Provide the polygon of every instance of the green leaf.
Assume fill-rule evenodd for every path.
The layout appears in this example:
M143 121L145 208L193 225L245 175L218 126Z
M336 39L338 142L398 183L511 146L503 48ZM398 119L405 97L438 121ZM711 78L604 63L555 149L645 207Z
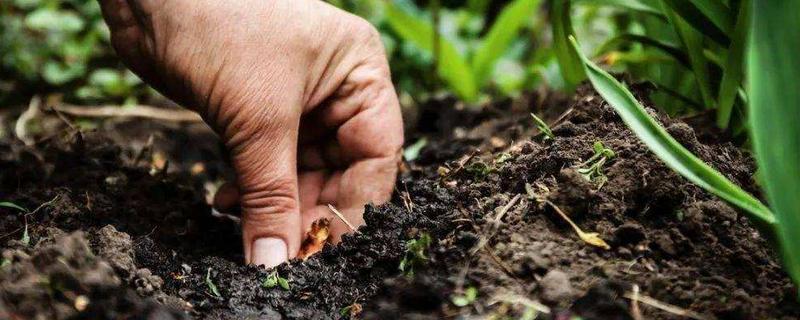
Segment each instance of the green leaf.
M566 84L564 88L568 91L573 91L578 84L584 80L586 76L582 66L579 54L570 48L569 40L569 36L574 36L575 33L572 26L570 14L571 10L571 0L553 0L550 9L550 18L552 22L553 38L553 46L561 72Z
M421 138L413 144L404 149L403 156L406 161L412 161L416 159L423 148L427 145L428 141L425 137Z
M773 231L775 224L775 218L767 207L690 152L672 137L652 118L624 85L586 58L581 56L588 78L596 90L615 110L626 124L642 141L648 148L668 166L697 185L744 210L752 219ZM573 37L572 42L573 49L577 52L578 46Z
M454 45L443 37L439 37L439 55L437 72L458 97L467 102L475 102L478 98L478 88L475 76L463 56L461 56ZM392 1L385 3L385 12L388 25L402 38L422 50L432 53L434 49L434 29L431 23L406 11Z
M548 138L551 139L555 139L555 137L552 131L545 121L540 118L533 113L531 113L531 115L539 131L543 134Z
M45 63L42 72L42 77L49 83L55 85L62 85L76 79L84 74L85 70L85 65L78 63L65 64L51 60Z
M290 287L287 279L280 277L278 277L278 282L279 286L285 290L290 290Z
M727 46L730 42L729 33L730 35L733 25L733 20L731 10L720 0L661 0L664 4L673 10L692 27L718 43Z
M273 288L278 285L278 278L276 274L271 274L262 282L262 286L266 288Z
M28 229L28 224L26 223L24 227L24 231L21 240L20 240L23 245L28 246L29 246L30 242L30 237Z
M703 35L690 27L683 18L679 16L673 11L665 7L665 11L668 19L675 29L688 55L691 68L693 72L704 103L707 109L715 106L714 100L711 87L708 69L708 61L705 56L703 45ZM670 0L662 0L662 2L666 2Z
M653 6L643 1L637 0L575 0L575 4L590 5L595 5L612 6L649 14L663 18L663 15L659 8Z
M476 51L472 61L472 68L479 86L486 82L491 76L493 68L498 60L507 50L520 31L528 21L535 17L535 11L541 0L515 0L504 8Z
M22 212L28 212L28 210L14 203L10 202L0 202L0 207L2 207L14 209L18 210Z
M34 30L59 32L74 33L82 30L84 26L84 21L75 13L71 11L54 9L49 7L45 7L36 10L29 14L28 15L25 20L25 25L29 28Z
M786 268L796 285L800 285L800 196L800 124L800 91L796 88L800 79L800 60L796 57L800 49L800 1L774 1L754 0L752 4L752 22L750 44L747 58L750 93L750 110L749 114L753 144L767 196L776 215L780 232L778 237L780 241Z
M210 291L213 295L217 297L221 297L221 295L217 287L214 283L211 278L211 273L212 269L208 267L207 273L205 278L205 282Z
M627 43L631 42L635 43L639 43L643 45L656 48L670 56L677 61L688 68L691 68L688 55L678 45L657 39L642 35L625 33L616 36L610 39L596 49L595 57L606 53L616 48L623 43Z
M741 0L739 12L730 47L727 56L720 85L718 101L717 120L717 125L724 129L728 127L730 121L732 110L744 77L744 67L745 51L747 43L748 30L750 26L750 18L751 10L750 0Z

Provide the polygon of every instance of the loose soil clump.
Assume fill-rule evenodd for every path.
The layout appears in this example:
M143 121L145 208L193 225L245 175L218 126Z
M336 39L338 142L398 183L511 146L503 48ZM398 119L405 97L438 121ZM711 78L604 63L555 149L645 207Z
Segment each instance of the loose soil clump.
M479 111L459 110L453 103L440 102L422 109L407 138L412 143L425 136L427 143L416 158L405 165L390 204L366 207L365 226L305 261L295 260L271 270L242 265L240 231L233 221L212 216L204 194L204 184L227 174L218 144L192 135L209 133L193 126L149 125L124 131L114 127L81 133L67 129L29 148L8 139L0 141L0 201L12 201L32 211L26 213L0 207L0 234L4 242L0 272L0 319L289 319L384 318L436 319L467 315L530 317L549 319L678 319L680 311L700 319L796 319L800 311L796 289L783 271L774 252L741 213L678 176L656 159L594 91L584 87L571 102L553 102L563 114L549 115L555 139L542 137L528 114L537 103L498 103ZM730 143L696 135L692 126L650 111L683 145L750 192L759 192L753 178L755 164L748 154ZM152 132L174 139L204 142L183 153L170 152L170 144L154 144L167 155L169 167L152 170L137 151ZM589 179L583 171L597 141L615 153ZM560 210L585 233L594 232L609 245L609 250L583 242ZM287 281L288 286L264 286L265 279L276 276Z

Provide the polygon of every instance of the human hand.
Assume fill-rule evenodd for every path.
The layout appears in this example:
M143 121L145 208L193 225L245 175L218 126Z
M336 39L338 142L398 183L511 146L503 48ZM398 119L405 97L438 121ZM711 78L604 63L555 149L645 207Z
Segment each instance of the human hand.
M198 112L222 138L230 152L233 166L238 176L237 188L223 188L216 198L218 207L227 207L239 201L243 210L242 226L245 261L252 264L274 266L296 256L306 231L315 220L331 216L326 204L335 205L352 224L362 224L363 204L386 202L390 198L397 173L403 139L402 119L380 37L374 28L365 21L317 0L254 0L232 1L193 0L100 0L104 16L111 30L112 44L125 63L146 82L173 100ZM347 225L332 218L331 233L336 240L349 229Z

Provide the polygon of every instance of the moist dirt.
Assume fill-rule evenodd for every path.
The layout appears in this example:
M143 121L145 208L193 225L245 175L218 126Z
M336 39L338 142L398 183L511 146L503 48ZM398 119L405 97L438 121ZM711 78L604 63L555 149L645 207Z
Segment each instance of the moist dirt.
M445 100L432 103L407 116L409 142L428 141L414 159L405 163L390 204L366 207L365 227L304 261L295 260L271 270L242 265L240 234L236 221L212 216L205 189L209 183L230 175L220 147L209 130L198 124L162 124L139 120L107 120L94 130L79 130L65 124L51 126L33 147L24 145L7 132L0 142L0 201L12 201L27 211L0 207L0 241L3 245L0 272L0 319L325 319L350 318L381 319L438 319L470 316L523 319L798 319L797 290L782 270L776 254L744 214L687 182L658 161L593 90L583 87L573 99L551 99L532 95L513 102L498 102L476 111ZM699 135L687 124L650 111L683 145L753 194L758 194L753 161L749 153L714 135ZM614 152L589 178L582 169L590 167L596 141ZM555 138L547 138L536 127L528 113L544 108ZM559 210L585 232L596 232L608 245L608 250L583 241ZM264 285L265 279L277 276L288 281L288 288Z

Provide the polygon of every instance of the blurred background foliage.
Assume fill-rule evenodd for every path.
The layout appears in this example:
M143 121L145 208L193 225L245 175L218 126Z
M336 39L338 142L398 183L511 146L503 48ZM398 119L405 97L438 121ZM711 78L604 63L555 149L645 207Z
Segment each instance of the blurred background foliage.
M674 28L673 16L663 4L680 1L652 0L328 0L332 4L365 18L380 30L389 56L394 79L403 103L409 105L422 103L432 98L452 95L469 104L479 105L498 98L515 97L524 92L544 88L548 90L570 92L583 77L572 74L562 58L567 33L576 35L587 55L615 72L628 74L631 80L649 80L657 89L651 97L656 104L672 115L698 114L715 108L719 101L716 96L728 56L732 30L720 28L722 33L701 34L693 39L694 51L688 50L681 29ZM81 104L132 104L150 101L158 95L122 66L109 45L109 35L95 0L2 0L0 7L0 105L24 104L35 94L61 94L66 101ZM733 87L737 95L731 100L731 85L725 89L724 105L732 105L734 128L741 131L742 105L747 100L737 81ZM714 0L727 7L738 8L738 0ZM734 28L736 9L723 22ZM699 62L694 54L698 49L702 58ZM702 81L697 81L696 74L702 75Z
M0 101L2 105L24 103L34 94L49 93L63 94L65 99L83 103L113 102L120 103L133 103L150 92L137 77L125 69L115 57L109 43L109 32L102 19L98 2L91 0L0 0Z

